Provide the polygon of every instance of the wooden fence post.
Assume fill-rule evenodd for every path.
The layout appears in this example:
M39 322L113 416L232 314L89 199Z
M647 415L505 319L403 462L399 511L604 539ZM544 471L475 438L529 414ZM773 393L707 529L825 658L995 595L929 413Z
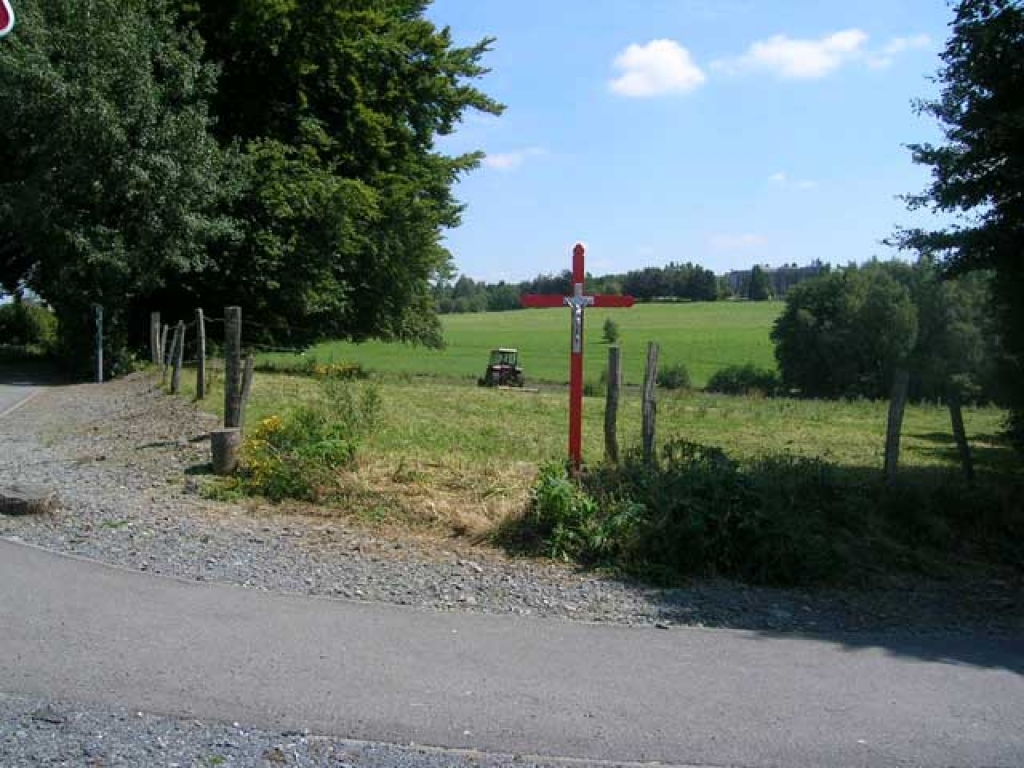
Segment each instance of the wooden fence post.
M954 384L950 384L947 391L947 399L951 420L952 429L965 477L968 484L973 484L975 479L973 461L963 421L962 406L959 390Z
M242 320L240 307L226 307L224 320L225 326L225 388L224 426L228 428L241 427L241 386L242 382L241 357L241 342Z
M608 348L607 390L604 427L606 459L612 463L618 463L619 457L617 438L617 417L619 404L621 384L620 347L616 345Z
M181 371L183 363L183 356L185 341L185 335L186 331L184 321L179 321L175 332L174 355L173 369L171 381L171 393L178 394L180 390Z
M197 331L197 369L196 396L198 400L203 400L206 395L206 344L204 314L200 307L195 310L195 319Z
M150 315L150 333L151 355L151 360L154 365L159 365L161 359L160 346L160 335L161 325L159 312L152 312Z
M649 465L654 463L655 459L656 400L655 394L656 388L659 348L655 342L649 342L648 347L643 389L642 412L642 442L644 461Z
M245 413L247 404L249 400L254 377L254 355L250 352L246 355L242 380L240 400L241 400L239 422L238 426L244 429Z
M170 363L171 355L171 350L167 348L167 344L169 329L169 325L164 324L161 332L160 355L161 374L162 378L161 384L166 384L166 373Z
M895 481L899 457L901 431L906 403L909 380L909 372L899 368L895 373L888 415L884 463L884 476L887 483L891 483Z

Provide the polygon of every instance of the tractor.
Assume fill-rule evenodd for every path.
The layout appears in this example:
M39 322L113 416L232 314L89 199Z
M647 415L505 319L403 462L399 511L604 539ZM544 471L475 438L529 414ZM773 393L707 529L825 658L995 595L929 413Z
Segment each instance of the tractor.
M500 348L491 351L489 362L483 377L478 379L478 385L491 387L500 386L522 387L524 383L523 369L518 366L518 349Z

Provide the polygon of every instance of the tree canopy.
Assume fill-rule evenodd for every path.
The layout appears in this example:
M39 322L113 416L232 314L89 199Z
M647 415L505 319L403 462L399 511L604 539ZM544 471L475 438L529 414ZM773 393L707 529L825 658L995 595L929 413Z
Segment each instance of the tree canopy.
M450 157L435 149L437 138L454 131L467 109L497 114L503 107L470 84L486 72L480 62L493 40L458 48L448 29L437 29L425 16L426 0L227 0L215 4L169 0L25 0L17 32L0 44L0 84L6 102L0 125L6 140L0 152L0 278L8 288L27 284L57 309L67 340L78 338L85 310L93 301L105 304L114 338L124 341L130 318L160 309L168 320L189 315L194 306L240 305L252 322L246 336L301 343L326 336L440 342L430 281L450 272L450 255L441 243L444 229L459 225L462 208L451 192L456 179L479 164L479 152Z
M1020 445L1024 445L1024 306L1024 170L1024 8L1016 0L961 0L956 7L951 36L942 54L943 66L938 75L943 87L939 98L919 104L919 110L935 118L945 134L945 143L911 145L914 162L931 167L932 180L925 192L907 198L911 208L927 208L955 218L954 223L943 228L902 230L895 239L900 245L939 260L951 275L982 269L994 271L994 308L1006 353L1001 360L1001 376L1011 407L1011 430Z
M206 103L214 88L214 69L200 61L201 44L194 34L175 26L173 17L161 3L92 0L86 13L80 0L38 0L19 5L19 26L14 34L0 42L0 90L4 95L0 131L0 281L12 293L24 283L56 308L67 344L72 344L88 319L90 303L103 303L113 327L122 324L129 304L148 295L171 275L190 276L208 267L205 243L228 232L231 224L215 213L224 189L222 153L208 131L210 120Z
M910 394L915 399L945 398L953 385L962 397L975 401L1003 400L1005 395L992 374L1002 353L987 310L991 297L991 274L979 273L943 281L935 264L925 259L914 265L898 262L870 262L865 265L827 273L795 286L787 295L786 306L773 327L772 336L784 388L812 397L887 397L897 368L909 369L911 375Z

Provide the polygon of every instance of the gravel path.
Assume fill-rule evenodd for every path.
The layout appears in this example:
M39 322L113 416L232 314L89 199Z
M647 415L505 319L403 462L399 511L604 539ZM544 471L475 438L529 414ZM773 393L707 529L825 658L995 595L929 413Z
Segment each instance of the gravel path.
M415 605L434 609L561 617L590 621L641 624L657 623L823 633L862 631L1017 633L1024 629L1024 598L1020 583L996 580L944 583L909 581L884 591L786 590L747 587L724 581L704 581L683 589L651 589L576 571L560 564L509 558L487 547L374 532L343 518L287 514L270 505L226 505L201 498L192 474L208 462L208 444L203 439L213 420L180 399L163 396L148 377L136 376L104 385L78 385L53 388L0 422L0 483L39 482L57 489L63 508L50 517L0 518L0 535L140 570L195 579L225 581L260 589Z

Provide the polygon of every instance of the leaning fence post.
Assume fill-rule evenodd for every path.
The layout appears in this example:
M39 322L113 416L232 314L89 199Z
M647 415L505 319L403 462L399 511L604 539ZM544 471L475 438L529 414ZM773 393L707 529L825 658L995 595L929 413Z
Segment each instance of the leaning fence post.
M947 395L947 399L951 420L952 429L966 480L970 484L974 483L974 472L973 461L964 425L960 394L955 384L949 384Z
M617 436L617 417L619 404L621 384L620 355L620 347L616 345L608 348L607 389L604 428L605 438L605 450L607 461L617 463L619 459Z
M154 365L159 365L161 357L160 350L160 327L161 325L159 312L151 312L150 317L150 332L151 360Z
M103 306L96 303L95 308L96 340L96 383L103 383L104 378L103 371L104 367L103 350Z
M655 342L649 342L648 347L643 389L642 410L642 444L644 461L648 464L653 464L655 456L656 400L655 394L656 388L659 348Z
M171 392L176 395L180 390L180 383L186 332L184 321L179 321L175 334L175 343L174 362L171 383Z
M242 320L240 307L226 307L224 320L225 326L225 389L224 426L228 428L241 427L241 386L242 382L241 357L241 340Z
M197 369L196 396L198 400L204 399L206 395L206 344L204 314L200 307L195 310L195 319L197 330Z
M887 483L891 483L895 481L899 457L901 429L905 410L909 380L909 372L899 368L895 373L888 415L884 463L884 476Z

